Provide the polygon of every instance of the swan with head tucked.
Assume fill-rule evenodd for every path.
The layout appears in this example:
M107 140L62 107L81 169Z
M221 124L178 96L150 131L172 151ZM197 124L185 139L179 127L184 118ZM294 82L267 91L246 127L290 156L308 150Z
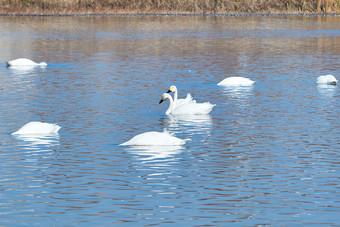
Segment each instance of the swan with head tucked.
M13 60L6 62L6 63L8 67L23 66L47 66L47 64L48 63L44 62L37 63L29 59L25 58L19 58L14 60Z
M174 108L175 108L181 105L189 103L194 103L196 102L192 97L190 93L188 93L185 99L178 99L178 91L176 86L172 85L167 92L167 93L174 92L174 100L173 98L174 104Z
M241 77L230 77L226 78L217 84L217 85L222 86L250 86L254 84L256 82L247 78Z
M215 105L208 102L202 103L200 103L192 102L181 105L175 108L175 105L173 99L170 94L166 93L164 93L161 97L161 99L159 103L161 103L164 101L169 100L170 103L168 108L166 112L165 112L168 116L168 114L177 115L192 115L209 114Z
M131 139L124 143L120 144L122 146L178 146L183 145L186 143L187 139L186 140L180 139L171 135L165 130L162 132L163 133L154 131L148 132L143 133L135 136Z
M319 76L316 81L317 84L323 84L332 85L336 85L338 81L333 75L321 75L323 76Z
M21 127L18 131L12 133L12 135L29 135L48 134L54 134L58 133L58 132L61 127L56 124L46 123L42 122L38 122L32 121L34 122L30 122Z

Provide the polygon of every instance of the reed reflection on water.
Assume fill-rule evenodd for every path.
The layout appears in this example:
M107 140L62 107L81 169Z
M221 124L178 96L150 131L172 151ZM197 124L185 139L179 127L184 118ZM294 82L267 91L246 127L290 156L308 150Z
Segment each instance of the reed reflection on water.
M338 226L339 192L339 86L316 86L315 81L318 75L333 74L339 79L339 18L335 16L315 16L223 17L205 16L183 17L0 17L0 54L2 62L20 57L26 57L38 62L47 61L48 67L20 69L1 67L0 152L0 225L5 226L56 226L118 224L131 226L168 225L179 224L185 226L209 225L213 226L298 225ZM167 106L158 104L160 97L171 85L176 85L181 99L189 91L198 102L210 102L217 105L208 116L168 116L164 114ZM163 131L163 128L181 139L191 139L182 147L123 147L118 145L145 131ZM62 127L58 136L11 136L10 134L29 121L40 121L56 123ZM216 84L228 76L244 76L256 81L252 87L224 88Z

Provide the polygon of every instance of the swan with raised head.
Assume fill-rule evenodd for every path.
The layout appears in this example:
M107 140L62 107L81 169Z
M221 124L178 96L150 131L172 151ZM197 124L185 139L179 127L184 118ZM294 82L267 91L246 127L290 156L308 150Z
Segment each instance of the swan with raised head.
M162 133L154 131L148 132L143 133L135 136L131 139L124 143L120 144L122 146L178 146L183 145L185 144L187 140L180 139L171 135L165 129Z
M32 121L34 122L30 122L21 127L18 131L12 133L12 135L28 135L47 134L54 134L58 133L58 132L61 127L56 124L55 124L40 122Z
M321 75L323 76L319 76L316 81L317 84L321 84L336 85L338 81L333 75Z
M174 104L174 108L175 108L181 105L189 103L194 103L196 102L192 97L190 93L187 93L187 95L185 99L178 99L178 91L176 86L172 85L167 92L168 93L173 92L174 94L174 99L173 97Z
M8 67L21 66L47 66L47 64L48 63L44 62L37 63L29 59L25 58L20 58L6 62L6 64Z
M165 112L168 116L168 114L179 115L194 115L205 114L209 114L215 105L208 102L202 103L191 102L178 106L175 109L175 105L173 99L170 94L166 93L162 94L161 99L158 103L162 103L164 101L169 100L170 103L168 108L166 112Z
M217 84L217 85L222 86L250 86L254 84L256 82L244 77L229 77L227 78L226 78Z

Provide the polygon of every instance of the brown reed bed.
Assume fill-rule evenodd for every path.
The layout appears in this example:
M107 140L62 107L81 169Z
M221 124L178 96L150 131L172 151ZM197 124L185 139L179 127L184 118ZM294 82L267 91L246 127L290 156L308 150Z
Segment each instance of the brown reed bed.
M0 14L5 15L65 15L84 14L88 15L95 14L161 14L233 14L256 13L264 14L287 13L340 13L340 0L0 0Z

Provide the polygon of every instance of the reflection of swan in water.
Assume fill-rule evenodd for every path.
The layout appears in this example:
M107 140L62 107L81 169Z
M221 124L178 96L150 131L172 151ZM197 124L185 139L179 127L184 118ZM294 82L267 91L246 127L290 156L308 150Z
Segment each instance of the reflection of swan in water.
M18 75L25 75L30 74L35 70L35 66L22 66L20 67L9 67L9 68L13 74Z
M60 144L59 143L59 134L54 134L46 135L48 134L43 135L21 134L12 135L15 136L13 137L24 142L23 144L19 144L26 147L29 147L26 149L31 149L31 148L35 149L40 148L40 146L48 147L56 145Z
M210 130L212 126L212 120L210 115L183 115L173 116L169 115L169 117L167 121L169 127L177 127L178 125L185 126L189 126L189 127L197 129L198 131L207 130L207 129Z
M253 87L254 86L226 86L222 87L223 92L230 97L238 99L246 98L251 95L252 95Z
M190 103L194 103L196 102L192 97L190 93L188 93L185 99L178 99L178 91L176 86L172 85L167 92L167 93L174 92L174 96L173 100L174 104L174 108L175 108L184 104Z
M317 87L319 93L325 96L332 97L333 97L336 91L337 86L336 85L324 84L318 84Z
M178 138L171 135L165 129L162 133L160 132L150 131L152 132L146 132L135 136L127 142L120 144L122 146L178 146L183 145L185 144L187 140L183 140Z
M29 59L25 58L20 58L6 62L6 65L9 67L19 67L26 66L24 67L29 66L47 66L47 64L48 63L44 62L37 63Z
M134 147L129 147L126 149L129 153L134 154L139 156L138 159L144 161L149 161L159 159L161 159L165 161L171 159L176 155L181 153L184 149L182 146L169 146L171 147L165 146L132 146Z
M320 76L317 78L316 83L320 85L321 84L336 85L338 81L337 80L333 75L324 75Z
M230 77L226 78L217 84L217 85L222 86L250 86L254 84L256 82L247 78L241 77Z
M158 103L162 103L164 101L169 100L170 103L168 108L166 112L167 115L171 114L174 115L201 115L208 114L212 110L215 105L208 102L202 103L198 103L192 102L185 104L179 106L175 108L174 102L172 98L168 93L164 93L161 98L160 102Z
M164 127L172 131L181 131L190 135L187 135L193 140L199 140L203 141L207 139L206 138L210 136L213 124L212 119L210 115L175 115L177 116L168 115L168 117L161 120L162 122L163 120Z

